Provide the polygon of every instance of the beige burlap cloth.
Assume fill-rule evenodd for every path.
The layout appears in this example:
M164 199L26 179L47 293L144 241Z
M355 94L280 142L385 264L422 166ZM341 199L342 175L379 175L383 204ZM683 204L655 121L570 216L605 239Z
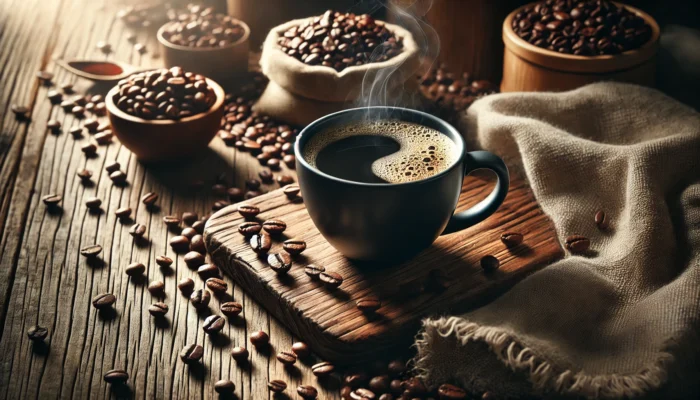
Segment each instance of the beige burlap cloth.
M698 378L698 321L700 317L700 114L654 90L630 85L605 83L591 85L566 93L515 93L489 96L475 103L464 118L465 128L485 148L504 157L528 178L539 205L553 219L560 241L575 233L591 238L591 251L584 256L569 256L528 277L491 304L463 315L426 319L416 341L417 351L416 368L430 384L452 381L477 391L489 390L503 397L524 397L528 394L599 398L641 397L687 398ZM611 228L605 233L596 228L593 215L602 208L610 216Z

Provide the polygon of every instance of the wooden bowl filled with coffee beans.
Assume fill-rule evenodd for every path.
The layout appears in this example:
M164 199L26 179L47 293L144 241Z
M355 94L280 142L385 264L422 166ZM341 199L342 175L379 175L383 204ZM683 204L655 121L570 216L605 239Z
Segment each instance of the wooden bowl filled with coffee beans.
M526 91L563 91L573 89L596 81L611 80L638 84L653 87L655 83L656 60L659 44L659 26L653 18L639 9L619 3L603 0L547 0L528 4L513 11L504 21L502 30L505 47L503 77L501 85L501 92Z
M186 158L206 148L217 132L224 110L225 91L215 82L201 75L186 71L179 67L173 67L169 69L161 69L134 74L122 80L107 94L105 101L112 129L121 143L131 151L142 161L157 161Z
M184 10L170 10L168 14L170 21L166 23L158 30L157 35L164 61L166 67L179 66L189 71L201 74L215 80L224 87L233 86L240 77L248 72L250 29L245 22L224 14L215 13L212 7L205 7L191 4Z

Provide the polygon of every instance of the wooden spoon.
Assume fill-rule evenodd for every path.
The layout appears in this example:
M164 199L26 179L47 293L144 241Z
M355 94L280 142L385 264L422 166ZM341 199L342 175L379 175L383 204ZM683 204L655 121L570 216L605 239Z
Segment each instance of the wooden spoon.
M107 82L120 80L134 73L154 69L152 68L139 68L129 64L111 61L83 60L75 60L67 61L56 59L57 64L68 71L76 75L90 80L97 81Z

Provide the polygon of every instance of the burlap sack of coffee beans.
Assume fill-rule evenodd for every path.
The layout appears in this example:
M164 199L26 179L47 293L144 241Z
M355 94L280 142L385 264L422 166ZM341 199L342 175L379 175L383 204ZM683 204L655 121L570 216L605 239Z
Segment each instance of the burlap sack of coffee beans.
M699 398L700 342L697 337L700 319L700 113L652 89L617 83L598 83L565 93L511 93L488 96L474 103L465 116L464 127L482 147L506 158L512 167L525 173L540 206L552 218L561 243L568 235L582 235L590 239L590 250L582 255L570 255L523 280L499 298L484 307L462 315L427 318L416 343L418 351L417 368L429 383L456 382L476 391L492 390L499 398L524 398L533 393L552 398ZM608 213L609 228L600 230L593 219L598 210Z
M411 34L406 30L396 25L385 23L387 28L403 40L403 49L399 54L385 61L347 67L339 72L332 68L318 65L308 65L284 53L278 45L278 38L291 28L300 25L307 19L291 20L272 29L264 42L260 62L262 71L271 81L253 109L258 112L293 125L305 125L327 114L345 109L369 104L376 105L410 105L420 97L415 95L418 87L416 78L420 64L419 49Z

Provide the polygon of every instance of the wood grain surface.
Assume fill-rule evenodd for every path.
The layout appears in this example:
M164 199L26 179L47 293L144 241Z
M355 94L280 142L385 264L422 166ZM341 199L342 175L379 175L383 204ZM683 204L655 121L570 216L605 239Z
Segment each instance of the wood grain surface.
M243 203L257 205L262 212L255 218L260 222L273 218L285 221L288 228L274 242L270 255L282 251L282 242L293 237L307 242L307 250L295 259L288 274L278 275L267 264L266 257L259 257L237 229L244 219L237 211L237 205L230 206L214 214L209 220L205 229L207 249L216 264L296 334L304 338L316 353L328 360L349 363L376 359L377 353L385 353L410 342L419 326L422 317L438 313L458 312L470 308L503 291L532 271L563 256L552 224L536 203L529 187L521 180L515 178L503 205L491 218L468 229L438 238L432 246L411 260L399 265L354 262L344 257L329 245L314 226L302 202L289 200L280 189ZM487 195L494 186L490 175L479 174L465 179L457 210L465 210ZM309 264L319 265L344 277L342 285L333 291L307 276L302 269ZM448 286L444 290L436 291L423 288L432 270L440 270ZM375 313L364 313L356 307L356 300L370 296L378 298L382 307ZM519 246L509 249L499 239L501 234L508 231L524 233L525 241ZM479 260L487 254L497 257L502 265L496 272L484 273Z

